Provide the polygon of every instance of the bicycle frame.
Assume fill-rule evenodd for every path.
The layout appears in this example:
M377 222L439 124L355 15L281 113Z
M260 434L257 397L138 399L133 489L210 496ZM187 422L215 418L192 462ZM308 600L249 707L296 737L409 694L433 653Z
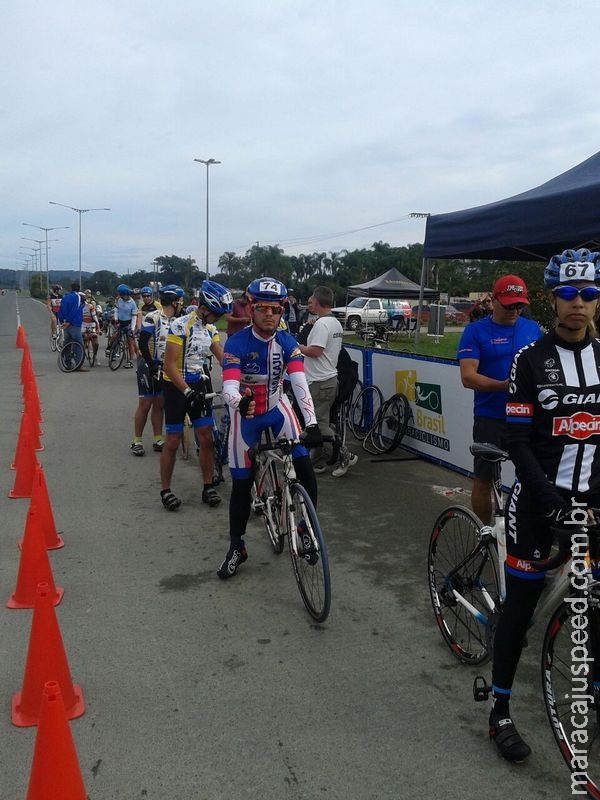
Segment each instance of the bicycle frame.
M286 440L282 450L275 450L261 451L255 455L256 470L255 481L256 486L261 484L273 463L277 472L283 476L281 497L281 501L277 503L277 498L267 497L266 504L263 508L264 513L268 516L271 523L290 538L290 546L294 555L298 557L298 538L293 516L292 503L290 489L290 484L297 480L291 454L293 443ZM278 519L273 515L278 511ZM271 445L270 435L267 439Z

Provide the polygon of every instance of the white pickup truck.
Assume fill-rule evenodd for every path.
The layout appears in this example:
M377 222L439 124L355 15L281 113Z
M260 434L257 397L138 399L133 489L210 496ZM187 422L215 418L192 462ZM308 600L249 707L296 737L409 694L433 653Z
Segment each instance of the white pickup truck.
M404 316L404 326L409 324L411 313L411 307L407 301L384 298L357 297L346 306L332 308L332 315L339 319L344 327L353 331L364 325L371 325L391 321L394 326Z

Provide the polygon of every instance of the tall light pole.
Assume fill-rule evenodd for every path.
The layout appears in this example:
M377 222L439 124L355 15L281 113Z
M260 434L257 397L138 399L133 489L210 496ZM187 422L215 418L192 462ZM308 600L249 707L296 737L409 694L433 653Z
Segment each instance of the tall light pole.
M46 271L47 293L48 295L50 287L49 281L49 273L48 250L48 232L51 231L65 229L69 229L69 226L53 227L46 227L23 222L23 225L31 227L37 228L45 232L45 251Z
M55 202L56 201L49 201L50 204L56 205L70 209L77 213L79 218L78 223L78 255L79 277L79 289L82 290L82 273L81 250L81 220L82 214L92 211L110 211L110 208L91 208L83 209Z
M209 280L209 167L212 165L221 164L222 162L213 158L206 160L195 158L192 160L206 165L206 279Z

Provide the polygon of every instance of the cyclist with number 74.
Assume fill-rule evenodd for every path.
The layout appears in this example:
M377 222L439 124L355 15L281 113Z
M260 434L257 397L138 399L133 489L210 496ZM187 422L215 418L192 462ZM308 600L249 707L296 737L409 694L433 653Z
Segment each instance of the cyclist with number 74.
M223 359L223 397L231 410L231 426L229 438L229 461L232 483L229 511L230 533L230 547L216 574L222 579L230 579L248 558L244 537L251 510L251 496L253 472L249 449L260 441L263 431L270 430L274 437L297 440L300 434L300 426L290 401L283 391L283 379L286 372L305 421L304 445L295 445L291 453L296 474L316 508L317 502L317 484L307 447L322 445L322 440L304 370L303 358L296 339L279 327L287 294L285 285L273 278L265 277L251 282L247 289L252 325L229 337L225 345ZM311 547L312 542L308 533L306 547Z
M555 324L551 331L517 353L510 372L506 410L509 455L514 463L517 477L507 505L506 518L507 559L506 563L507 595L494 640L492 683L492 707L489 722L489 732L501 755L509 761L521 762L532 752L514 725L509 709L512 687L526 632L543 588L545 573L537 571L532 563L549 557L555 528L569 538L587 518L588 510L600 507L600 342L595 337L593 322L599 306L600 290L600 253L581 249L553 256L545 269L544 280L555 315ZM599 610L590 608L592 656L593 703L600 702L600 654L598 648L600 629ZM592 577L600 578L599 553L591 552ZM573 665L565 664L565 671L573 670Z

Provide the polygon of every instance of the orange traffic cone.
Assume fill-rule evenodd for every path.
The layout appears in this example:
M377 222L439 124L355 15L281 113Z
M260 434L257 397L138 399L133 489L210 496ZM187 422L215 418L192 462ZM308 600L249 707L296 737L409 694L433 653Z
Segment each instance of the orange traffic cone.
M31 380L35 381L35 379L29 348L26 342L23 347L23 353L20 371L20 383L25 387Z
M6 603L6 607L12 609L33 608L35 604L37 585L41 582L47 583L50 588L50 594L53 599L53 604L58 605L63 597L64 588L55 586L42 529L39 523L39 512L30 504L26 521L15 590Z
M60 686L66 715L69 720L80 716L86 711L81 688L77 685L73 684L61 634L53 605L48 583L40 583L37 587L37 595L34 608L22 690L13 695L12 702L11 721L15 726L26 727L35 725L39 722L44 684L51 679L57 680Z
M43 420L42 411L35 379L32 379L23 389L23 394L24 406L31 412L33 420L36 422L40 435L42 432L38 424Z
M46 549L58 549L64 547L64 541L57 530L42 466L37 464L32 490L31 505L39 515L38 523L42 529ZM23 538L19 542L19 547L22 548Z
M24 431L27 430L29 437L29 441L32 443L34 451L38 452L44 449L44 448L34 428L34 424L30 413L27 408L22 412L14 459L10 466L13 471L19 469L19 462L22 457L22 451L20 447L20 443L21 439L24 435Z
M63 704L61 688L57 681L49 681L44 684L40 720L35 743L32 766L26 800L86 800L87 796L72 735Z
M19 324L17 328L16 341L16 348L23 348L25 343L25 337L23 325Z
M34 444L32 440L32 435L26 426L19 438L17 446L17 452L15 457L16 473L13 487L7 495L11 498L18 498L31 497L32 486L37 462L34 450Z

